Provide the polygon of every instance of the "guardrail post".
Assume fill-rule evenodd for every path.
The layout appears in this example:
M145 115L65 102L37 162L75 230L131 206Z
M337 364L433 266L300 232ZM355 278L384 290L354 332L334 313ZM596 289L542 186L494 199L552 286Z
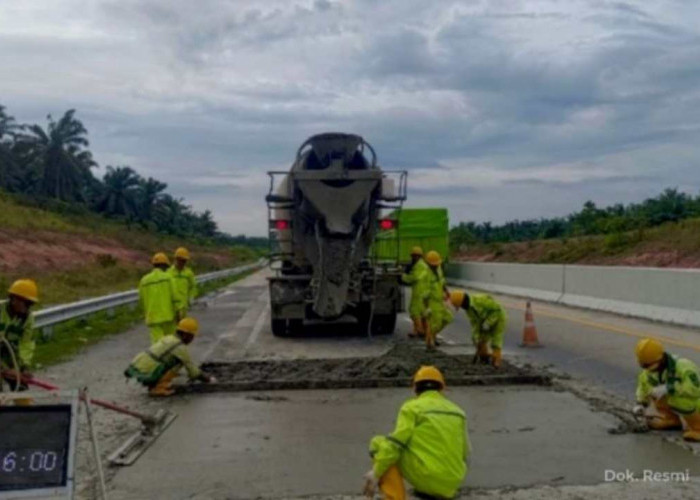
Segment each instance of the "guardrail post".
M46 340L50 339L53 335L53 326L46 326L41 329L42 339Z

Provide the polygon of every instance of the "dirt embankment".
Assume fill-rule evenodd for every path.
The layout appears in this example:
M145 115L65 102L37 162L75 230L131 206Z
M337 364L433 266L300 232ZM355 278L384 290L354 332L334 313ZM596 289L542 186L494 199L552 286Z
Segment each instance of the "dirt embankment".
M455 261L535 263L564 263L588 265L607 265L686 268L700 268L700 219L689 219L676 223L670 223L650 229L599 236L539 240L524 242L500 243L465 245L452 255Z
M0 232L0 289L6 289L13 280L21 278L32 278L39 284L42 305L54 303L62 303L134 288L143 274L149 270L151 255L159 250L172 255L176 246L187 246L193 255L192 268L199 273L234 266L240 263L238 256L229 247L202 247L183 240L179 240L145 232L124 230L118 234L93 234L89 232L64 232L59 230L2 228Z

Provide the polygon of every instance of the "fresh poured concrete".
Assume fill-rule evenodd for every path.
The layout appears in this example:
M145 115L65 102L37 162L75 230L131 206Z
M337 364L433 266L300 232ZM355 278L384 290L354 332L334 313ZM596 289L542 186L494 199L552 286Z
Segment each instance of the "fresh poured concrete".
M345 494L357 494L362 484L362 475L370 466L367 448L370 436L390 432L400 403L411 394L407 389L378 389L374 390L291 391L262 394L228 394L192 395L172 403L179 417L172 426L133 467L119 470L111 484L111 499L165 498L170 499L213 499ZM610 415L592 411L586 403L571 394L538 387L519 386L503 388L453 388L447 395L467 410L473 454L465 487L489 488L543 484L597 484L603 482L606 469L641 472L645 469L660 471L689 471L691 476L700 476L700 459L655 435L610 435L606 430L616 422Z

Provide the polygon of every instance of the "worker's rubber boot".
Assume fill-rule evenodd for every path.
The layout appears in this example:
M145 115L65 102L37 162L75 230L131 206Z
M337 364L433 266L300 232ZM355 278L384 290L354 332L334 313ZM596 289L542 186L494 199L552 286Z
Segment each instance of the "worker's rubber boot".
M664 397L651 403L649 409L653 416L647 416L647 424L651 429L658 430L672 430L681 429L682 423L678 415L674 413L668 405L667 398Z
M153 388L149 390L149 395L155 397L167 397L173 395L175 391L172 388L172 381L177 375L177 371L171 370L166 373L161 378Z
M476 356L480 364L492 364L492 357L489 351L488 344L487 342L480 342L477 347L477 351Z
M413 317L412 319L411 317L413 324L413 330L411 334L408 335L411 337L420 337L424 336L423 325L422 318L418 317Z
M501 368L502 358L502 350L497 348L493 349L492 359L492 363L493 367L497 368Z
M684 426L683 439L687 441L700 442L700 411L696 411L696 412L689 415L685 415L681 416Z
M405 500L407 497L403 478L399 469L395 464L386 471L379 481L379 488L382 494L382 498L386 500Z
M435 350L436 346L435 337L433 333L429 328L426 332L425 338L426 342L426 350L431 351Z

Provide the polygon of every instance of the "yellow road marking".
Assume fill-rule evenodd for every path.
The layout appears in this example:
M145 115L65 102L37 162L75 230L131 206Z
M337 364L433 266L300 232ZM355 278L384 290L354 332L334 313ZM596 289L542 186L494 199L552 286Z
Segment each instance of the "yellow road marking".
M653 333L642 332L635 330L604 323L597 322L578 318L570 315L554 312L553 310L542 307L538 305L536 314L564 320L597 329L625 335L632 337L639 338L653 337L668 344L689 349L700 352L700 345L685 342ZM515 303L502 301L509 308L524 311L526 308L519 305L515 305Z

